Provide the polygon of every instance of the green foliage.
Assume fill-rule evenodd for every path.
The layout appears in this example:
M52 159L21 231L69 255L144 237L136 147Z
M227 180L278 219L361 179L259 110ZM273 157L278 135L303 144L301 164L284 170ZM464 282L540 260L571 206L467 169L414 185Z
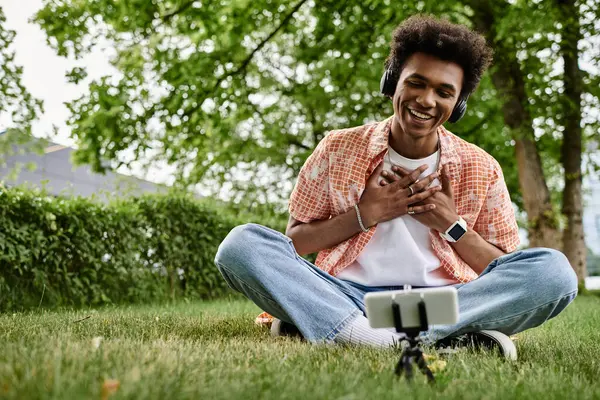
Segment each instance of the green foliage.
M0 310L25 309L37 306L90 306L110 303L162 301L179 298L211 298L223 295L229 291L213 261L218 245L235 225L246 221L244 216L234 216L234 212L209 200L199 200L186 194L176 192L121 199L105 204L84 198L55 198L39 192L17 188L0 191L0 218L3 222L0 226ZM271 220L273 228L278 228L275 220Z
M379 92L379 83L393 28L405 18L419 12L433 13L469 25L469 10L461 3L429 1L412 2L370 1L305 1L262 0L252 1L231 0L207 3L191 1L155 2L132 2L63 0L47 2L34 18L48 35L50 43L60 55L84 56L92 44L108 39L118 51L111 62L123 75L119 77L104 77L91 84L90 93L68 104L71 113L70 126L79 143L76 159L102 171L109 161L126 164L133 160L165 161L178 168L177 182L182 184L202 182L205 187L240 202L253 205L287 199L294 179L310 153L328 130L358 125L392 115L392 105ZM466 118L449 129L493 153L502 164L515 200L519 202L519 190L510 134L504 129L500 112L502 106L489 79L485 79L480 90L470 103Z
M597 65L600 60L598 23L600 8L594 1L577 2L579 15L563 15L555 2L531 0L501 1L488 0L393 2L389 0L343 1L226 0L209 3L191 0L176 0L167 2L96 0L47 0L34 19L48 35L48 41L60 56L84 57L96 43L111 43L117 51L111 62L122 74L100 78L91 84L89 93L67 104L71 112L69 124L78 143L76 161L89 164L97 171L138 160L147 163L165 162L176 167L177 185L201 183L205 190L251 207L279 201L279 213L306 158L327 131L381 119L393 113L390 102L379 94L378 86L393 27L412 14L429 13L474 27L478 25L475 10L485 9L483 20L493 21L491 32L484 32L497 51L496 62L511 60L507 79L518 83L512 86L527 115L524 126L508 127L502 111L508 100L501 95L487 74L478 90L471 98L465 119L447 128L495 156L502 166L512 200L522 208L522 199L513 141L525 132L530 138L534 129L537 148L555 209L561 208L563 180L561 149L569 100L565 97L560 48L562 27L578 16L587 45L582 42L582 64ZM597 152L600 123L593 113L600 105L600 78L597 70L587 67L583 78L582 123L584 134L583 153L588 173L599 167L591 154ZM68 79L79 80L86 72L80 69L71 72Z

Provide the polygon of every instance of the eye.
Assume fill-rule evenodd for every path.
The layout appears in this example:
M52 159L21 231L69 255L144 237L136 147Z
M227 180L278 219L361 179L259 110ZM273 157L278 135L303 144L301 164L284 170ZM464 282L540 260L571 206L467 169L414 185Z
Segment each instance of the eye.
M452 96L453 95L449 93L444 91L438 91L438 95L439 93L440 97L445 98L451 98Z
M424 87L424 84L420 82L414 81L406 81L409 86L417 88Z

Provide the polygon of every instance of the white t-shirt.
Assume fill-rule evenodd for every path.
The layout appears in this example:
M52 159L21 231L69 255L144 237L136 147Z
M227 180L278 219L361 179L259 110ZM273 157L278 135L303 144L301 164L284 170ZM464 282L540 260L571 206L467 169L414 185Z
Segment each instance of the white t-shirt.
M404 215L389 221L379 223L372 238L354 262L340 272L337 278L358 283L367 286L400 286L404 285L421 286L441 286L455 283L440 266L440 261L433 252L429 235L430 229L409 215ZM426 163L429 167L418 179L422 179L435 171L439 158L439 151L423 159L413 160L402 156L389 147L388 154L384 158L384 170L391 172L390 158L393 164L401 166L410 171ZM431 185L439 185L437 178Z

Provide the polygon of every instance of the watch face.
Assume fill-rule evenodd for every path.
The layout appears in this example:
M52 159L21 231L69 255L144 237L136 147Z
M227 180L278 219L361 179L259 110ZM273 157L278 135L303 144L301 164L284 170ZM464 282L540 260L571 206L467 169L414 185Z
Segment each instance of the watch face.
M452 237L455 241L461 238L466 232L466 230L461 226L457 223L452 228L448 233L448 235Z

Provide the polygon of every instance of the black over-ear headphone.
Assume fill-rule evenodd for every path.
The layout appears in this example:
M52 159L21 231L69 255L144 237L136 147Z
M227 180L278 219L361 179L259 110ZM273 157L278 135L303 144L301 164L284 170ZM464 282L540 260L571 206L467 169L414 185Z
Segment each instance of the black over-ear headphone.
M397 84L397 80L393 76L392 69L386 69L381 79L380 84L380 89L381 93L392 98L394 95ZM467 105L468 96L463 96L458 100L448 121L454 123L460 120L464 115L466 111Z

